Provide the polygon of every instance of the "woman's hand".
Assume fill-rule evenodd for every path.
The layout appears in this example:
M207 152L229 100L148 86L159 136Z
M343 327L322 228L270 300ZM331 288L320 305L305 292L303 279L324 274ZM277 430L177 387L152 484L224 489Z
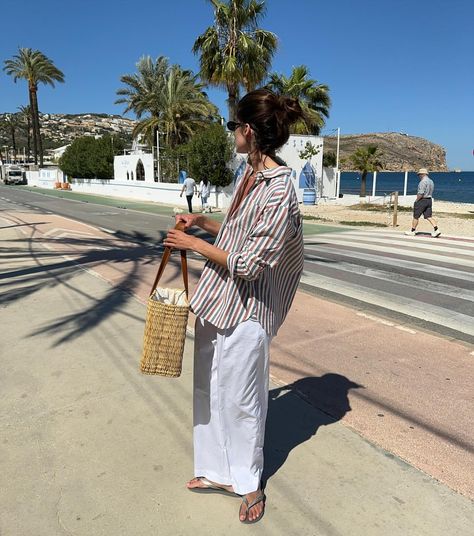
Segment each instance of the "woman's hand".
M184 224L184 230L186 230L194 226L198 226L199 228L201 221L202 223L202 216L198 214L177 214L176 217L176 223L183 222Z
M196 243L199 239L182 231L175 229L170 229L166 238L165 238L163 242L165 246L170 247L174 249L187 250L195 250Z

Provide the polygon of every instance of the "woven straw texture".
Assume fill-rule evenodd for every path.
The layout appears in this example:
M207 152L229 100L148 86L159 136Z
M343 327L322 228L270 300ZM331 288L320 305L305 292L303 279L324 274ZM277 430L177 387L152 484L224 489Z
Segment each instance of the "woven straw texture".
M189 306L182 306L163 304L156 300L148 298L144 337L144 347L140 367L141 372L145 374L158 375L169 377L179 377L181 373L187 323L189 314Z

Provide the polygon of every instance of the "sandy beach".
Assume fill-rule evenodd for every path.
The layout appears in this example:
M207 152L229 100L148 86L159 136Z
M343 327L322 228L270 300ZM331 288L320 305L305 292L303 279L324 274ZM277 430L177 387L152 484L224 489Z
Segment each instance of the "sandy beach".
M363 226L362 222L368 222L374 226L378 226L399 231L409 229L411 225L412 212L404 208L398 212L398 227L392 227L393 211L387 208L376 210L364 210L359 208L360 205L345 206L320 203L312 206L300 204L300 208L303 216L314 217L316 221L346 225L350 222L356 222L360 224L353 223L354 227L364 228L372 225ZM474 237L474 203L456 203L444 201L433 201L433 217L438 220L438 225L443 234L467 237ZM431 231L432 227L428 222L421 218L417 231Z

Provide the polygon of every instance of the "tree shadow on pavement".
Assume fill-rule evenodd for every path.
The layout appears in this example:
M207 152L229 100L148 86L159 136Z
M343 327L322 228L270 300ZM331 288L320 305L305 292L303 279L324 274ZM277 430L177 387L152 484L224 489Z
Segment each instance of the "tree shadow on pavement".
M140 284L140 267L145 264L153 263L158 268L163 249L161 242L164 235L158 238L156 247L141 243L142 235L121 233L120 239L113 237L104 239L93 237L49 238L41 236L33 236L28 238L4 241L0 253L0 257L20 260L21 264L4 271L0 275L0 306L5 307L12 303L27 297L45 288L52 289L62 287L84 300L86 304L80 311L46 323L32 331L31 335L48 334L58 337L52 344L56 346L80 336L87 330L107 321L112 314L123 311L125 303L130 300ZM107 289L103 295L99 297L90 295L77 288L72 279L83 268L91 269L106 264L119 266L126 263L126 270L120 270L120 279ZM180 273L179 255L173 255L166 273L169 279L177 277ZM189 277L198 277L199 271L188 265Z
M332 424L343 418L345 414L351 410L348 396L351 389L363 388L363 386L353 382L344 376L332 372L319 377L305 377L285 386L270 390L264 449L264 469L262 478L263 488L268 481L283 465L294 448L308 440L317 433L320 427Z

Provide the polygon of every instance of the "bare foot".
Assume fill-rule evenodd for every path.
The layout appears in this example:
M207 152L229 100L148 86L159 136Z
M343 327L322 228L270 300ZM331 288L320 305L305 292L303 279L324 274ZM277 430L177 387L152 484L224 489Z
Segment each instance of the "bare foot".
M189 489L196 488L207 488L208 486L201 481L200 478L196 477L186 483L186 487ZM234 493L233 487L228 485L225 485L211 481L208 481L212 484L220 487L224 489L225 489L231 493Z
M240 521L245 521L247 518L250 522L254 520L260 516L264 508L264 499L250 508L247 514L247 505L243 502L240 508L239 517ZM262 495L262 490L257 490L254 492L243 495L247 500L250 505L258 496Z

